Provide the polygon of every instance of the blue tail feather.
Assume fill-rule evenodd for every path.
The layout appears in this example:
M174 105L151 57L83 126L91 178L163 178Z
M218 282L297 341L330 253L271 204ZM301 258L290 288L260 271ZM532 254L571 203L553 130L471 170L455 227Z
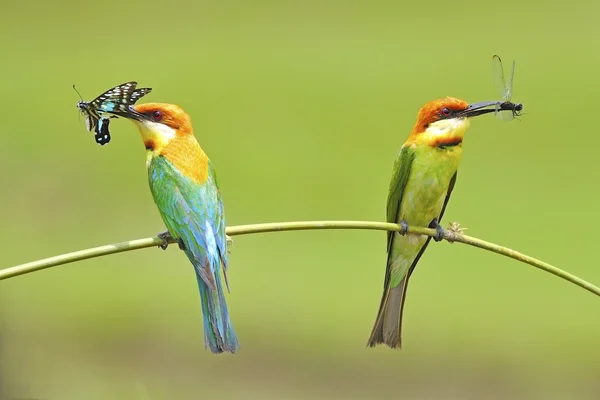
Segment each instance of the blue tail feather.
M216 353L229 352L234 353L238 350L239 346L238 340L232 325L228 312L220 276L215 275L216 290L212 290L197 274L197 279L200 293L203 316L203 320L205 341L205 345L209 347L212 353Z

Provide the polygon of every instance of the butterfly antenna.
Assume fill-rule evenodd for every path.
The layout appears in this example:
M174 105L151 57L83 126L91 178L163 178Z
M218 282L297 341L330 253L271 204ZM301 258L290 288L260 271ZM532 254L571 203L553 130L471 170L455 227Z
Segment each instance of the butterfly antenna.
M79 96L82 102L83 101L84 101L81 95L78 91L75 86L75 84L73 84L73 88ZM81 114L82 113L78 113L78 120L80 120Z
M78 91L75 86L75 84L73 84L72 88L73 86L73 88L79 96L82 101L84 101L81 95Z

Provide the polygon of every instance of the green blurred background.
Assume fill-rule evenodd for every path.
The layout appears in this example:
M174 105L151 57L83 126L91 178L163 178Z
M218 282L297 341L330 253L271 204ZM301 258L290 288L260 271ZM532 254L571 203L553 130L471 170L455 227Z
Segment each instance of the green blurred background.
M490 72L493 53L517 62L514 98L526 106L521 120L505 123L490 116L475 119L467 136L458 182L444 220L466 225L469 234L523 251L599 284L597 261L598 185L596 154L600 141L595 123L600 75L598 1L576 1L543 5L519 2L266 2L161 2L153 0L143 2L4 2L0 14L0 79L2 111L0 158L1 268L87 247L154 235L164 228L147 188L144 148L133 125L121 119L110 124L114 140L105 147L98 146L78 115L74 82L87 101L115 85L131 79L155 89L145 100L178 103L192 116L196 136L217 167L229 225L290 220L331 219L383 220L392 162L412 127L420 105L447 94L474 102L498 98ZM178 248L144 250L80 262L0 282L1 372L3 398L78 399L329 398L475 399L596 398L600 387L600 300L586 291L513 260L462 245L431 244L411 282L404 321L404 350L364 348L380 301L385 263L385 234L371 231L311 231L236 237L232 248L228 302L242 348L236 356L215 356L204 350L201 313L193 269Z

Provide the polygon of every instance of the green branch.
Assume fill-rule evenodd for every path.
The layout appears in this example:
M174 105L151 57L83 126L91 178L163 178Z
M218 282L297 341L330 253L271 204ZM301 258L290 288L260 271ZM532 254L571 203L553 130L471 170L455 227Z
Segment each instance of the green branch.
M0 280L6 279L44 269L81 260L122 252L150 247L155 247L163 244L163 239L156 237L135 240L97 247L60 255L0 270ZM333 229L354 229L398 231L402 228L398 224L363 221L307 221L305 222L283 222L245 225L235 226L227 228L227 234L231 236L258 233L304 230ZM511 249L459 233L460 229L456 228L445 230L444 239L450 242L459 242L493 252L522 262L557 276L593 293L600 296L600 288L582 279L549 264ZM435 236L437 232L433 229L419 227L409 227L408 233ZM171 238L168 243L175 243Z

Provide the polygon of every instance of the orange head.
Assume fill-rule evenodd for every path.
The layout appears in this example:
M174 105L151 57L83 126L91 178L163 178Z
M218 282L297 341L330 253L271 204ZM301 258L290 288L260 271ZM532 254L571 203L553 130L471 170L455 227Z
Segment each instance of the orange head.
M486 102L470 104L462 100L450 97L446 97L432 101L424 105L419 111L416 123L408 140L409 143L420 143L429 145L433 147L444 146L461 143L465 133L469 126L469 118L480 115L496 111L497 102Z
M159 152L167 146L172 140L189 136L193 137L193 131L190 117L184 112L182 108L176 105L164 103L148 103L137 105L133 107L133 111L127 117L133 121L140 131L142 138L147 149L155 152Z
M190 117L184 112L182 108L176 105L165 103L147 103L145 104L140 104L134 107L136 112L146 117L146 119L154 123L159 123L168 126L181 133L191 133L192 129Z
M126 117L132 120L139 130L148 153L147 165L157 156L165 157L182 173L198 183L202 183L206 180L208 169L208 158L199 145L194 135L190 117L177 105L162 103L148 103L134 106L129 112Z

